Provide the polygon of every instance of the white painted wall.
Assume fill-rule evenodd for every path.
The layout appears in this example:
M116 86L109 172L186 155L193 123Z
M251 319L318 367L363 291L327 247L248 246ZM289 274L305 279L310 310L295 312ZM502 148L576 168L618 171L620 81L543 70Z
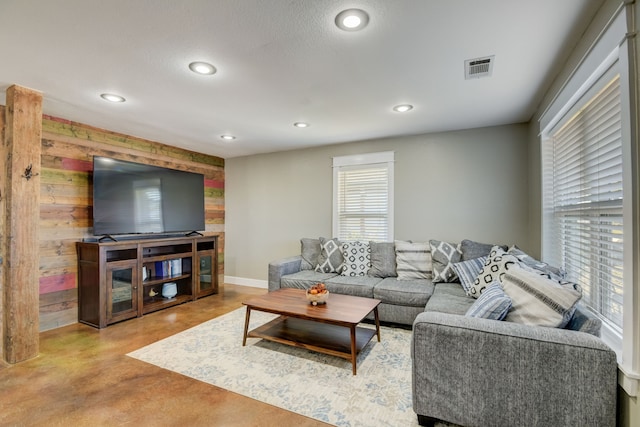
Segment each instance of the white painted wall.
M395 238L423 241L433 238L454 241L465 239L508 244L516 243L526 251L528 247L528 125L520 124L461 131L333 145L317 148L226 159L225 168L225 203L226 207L225 242L225 275L236 283L266 281L268 261L300 253L299 239L303 237L331 237L332 193L332 156L395 150Z

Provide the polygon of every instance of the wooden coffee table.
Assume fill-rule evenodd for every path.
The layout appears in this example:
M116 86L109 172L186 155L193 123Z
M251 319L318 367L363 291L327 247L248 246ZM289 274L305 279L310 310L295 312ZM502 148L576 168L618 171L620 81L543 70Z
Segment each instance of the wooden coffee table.
M356 375L356 355L367 345L375 334L380 342L380 327L377 307L381 300L336 294L330 294L327 303L314 306L306 299L305 290L285 288L270 292L264 295L242 302L247 307L244 327L243 346L245 346L247 337L254 337L302 348L351 360L353 375ZM250 316L252 310L278 314L279 317L248 332ZM375 330L356 326L373 310L375 321Z

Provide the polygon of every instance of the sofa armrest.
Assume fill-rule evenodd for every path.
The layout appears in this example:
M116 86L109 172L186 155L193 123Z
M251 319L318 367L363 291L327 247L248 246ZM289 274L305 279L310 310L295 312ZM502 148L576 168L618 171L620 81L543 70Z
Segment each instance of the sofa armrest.
M282 276L295 273L300 271L302 257L299 255L270 262L268 268L268 286L269 292L280 288L280 280Z
M413 407L417 414L466 426L507 425L532 426L572 425L591 426L616 426L617 363L615 353L597 337L585 333L560 329L530 326L435 312L425 312L418 315L413 323L412 354Z

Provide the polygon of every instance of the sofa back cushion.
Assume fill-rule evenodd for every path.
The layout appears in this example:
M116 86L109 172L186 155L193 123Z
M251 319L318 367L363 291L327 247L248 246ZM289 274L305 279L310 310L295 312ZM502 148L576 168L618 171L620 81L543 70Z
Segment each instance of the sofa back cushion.
M300 240L301 244L301 261L300 270L314 270L318 263L318 259L320 255L321 249L320 239L315 238L303 238Z
M369 276L382 278L393 277L397 277L396 266L396 259L395 246L394 242L378 242L370 241L369 243L371 254L370 252L371 260L371 266L368 272Z

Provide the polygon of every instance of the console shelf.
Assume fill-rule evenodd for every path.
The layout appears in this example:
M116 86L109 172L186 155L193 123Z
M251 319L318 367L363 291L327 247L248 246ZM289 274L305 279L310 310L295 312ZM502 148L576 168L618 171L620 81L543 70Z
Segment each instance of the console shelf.
M78 266L78 282L79 322L100 328L121 321L187 302L218 292L217 255L218 236L169 238L132 240L120 242L77 242ZM163 290L165 286L175 290L175 296L163 298Z

